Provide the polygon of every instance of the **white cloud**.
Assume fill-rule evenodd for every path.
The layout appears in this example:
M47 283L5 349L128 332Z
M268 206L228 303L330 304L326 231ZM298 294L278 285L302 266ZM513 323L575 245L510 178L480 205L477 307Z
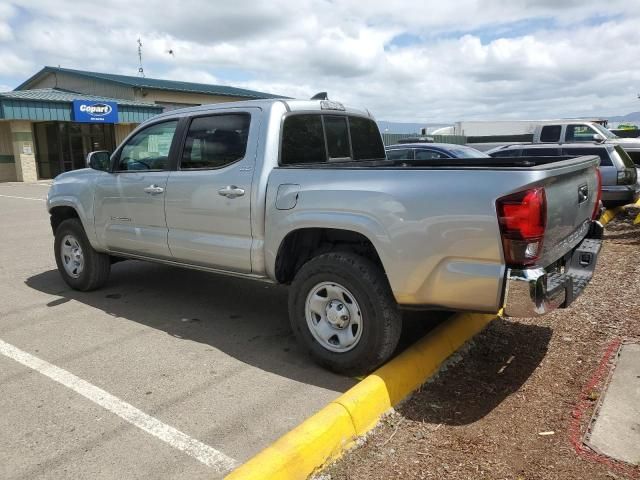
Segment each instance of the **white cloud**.
M208 72L191 68L183 68L179 67L170 70L166 72L166 77L175 80L198 83L213 84L220 84L224 82Z
M8 4L0 4L0 42L7 42L13 40L13 31L9 23L11 19L16 14L15 9L12 5Z
M171 4L160 0L75 3L65 0L21 0L19 10L9 4L0 5L0 83L17 84L45 64L134 75L138 67L136 39L142 37L145 67L148 76L209 83L221 83L303 98L327 90L332 98L368 108L379 118L388 120L438 122L472 118L521 118L616 114L640 109L636 94L640 89L640 69L635 63L640 56L640 11L636 2L609 0L605 12L601 2L582 0L512 0L439 2L386 1L274 0L268 2L187 0ZM407 34L413 41L393 43Z
M11 27L8 23L0 22L0 42L7 42L13 39L13 32Z
M7 48L3 48L0 44L0 83L4 83L2 79L3 76L9 76L16 74L25 76L33 74L34 65L29 61L16 54Z

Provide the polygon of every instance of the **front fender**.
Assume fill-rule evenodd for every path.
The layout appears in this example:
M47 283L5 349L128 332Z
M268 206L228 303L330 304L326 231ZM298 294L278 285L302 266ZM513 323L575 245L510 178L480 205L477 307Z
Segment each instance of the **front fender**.
M97 250L102 250L97 238L95 230L94 213L94 176L86 173L82 170L79 170L61 175L55 179L48 193L46 205L47 211L51 214L56 207L66 207L73 208L77 214L82 224L88 239L93 248ZM82 172L85 174L76 174L76 172Z

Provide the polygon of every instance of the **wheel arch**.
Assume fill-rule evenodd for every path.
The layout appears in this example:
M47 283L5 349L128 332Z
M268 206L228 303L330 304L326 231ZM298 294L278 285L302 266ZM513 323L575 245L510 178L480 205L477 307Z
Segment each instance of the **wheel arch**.
M49 198L47 201L47 209L50 215L51 226L54 236L58 226L65 220L71 218L78 218L92 247L100 252L104 250L97 239L94 226L93 201L93 194L86 198L82 196L62 194L56 192L50 191Z
M362 233L352 230L337 228L313 227L306 227L293 230L287 233L280 243L275 257L274 276L279 283L289 284L297 272L307 261L321 254L336 251L346 251L355 253L369 259L384 271L384 266L378 250L370 239Z
M52 233L55 235L58 228L61 223L67 219L76 218L81 221L80 216L78 212L73 206L65 205L58 205L53 207L49 210Z

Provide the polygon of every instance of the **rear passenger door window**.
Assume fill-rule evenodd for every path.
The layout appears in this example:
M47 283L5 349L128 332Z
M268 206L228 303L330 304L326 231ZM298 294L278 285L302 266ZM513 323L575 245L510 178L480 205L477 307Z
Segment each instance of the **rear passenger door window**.
M250 114L224 114L212 116L194 118L190 124L180 164L180 170L203 169L215 169L224 167L245 157L250 121Z

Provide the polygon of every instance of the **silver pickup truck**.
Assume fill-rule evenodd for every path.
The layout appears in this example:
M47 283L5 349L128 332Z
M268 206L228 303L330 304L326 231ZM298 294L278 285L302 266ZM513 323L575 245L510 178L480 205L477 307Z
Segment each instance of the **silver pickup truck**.
M502 307L506 316L530 317L569 305L590 280L600 248L601 225L593 220L599 212L598 158L590 155L556 162L548 158L480 159L472 166L449 159L440 164L387 160L377 125L369 113L329 101L267 100L202 106L163 113L139 126L114 152L91 152L87 168L57 176L48 194L47 206L55 239L55 256L61 276L74 289L88 291L106 283L112 263L125 259L137 259L290 285L289 310L292 329L318 362L336 371L350 374L368 372L388 359L396 348L402 325L402 309L440 309L497 313Z

